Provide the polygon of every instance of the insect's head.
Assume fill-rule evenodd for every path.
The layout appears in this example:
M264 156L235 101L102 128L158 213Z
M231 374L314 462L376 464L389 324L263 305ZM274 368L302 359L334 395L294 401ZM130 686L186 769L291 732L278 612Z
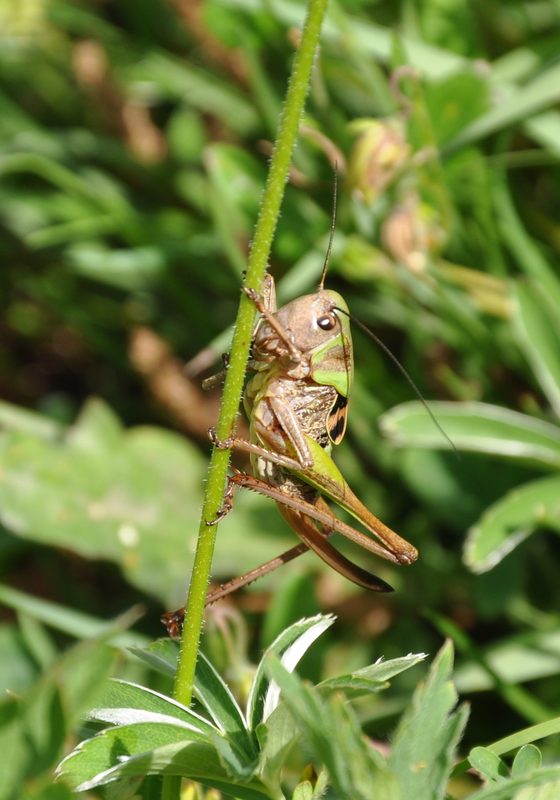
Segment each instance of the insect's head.
M352 383L353 365L352 344L349 318L340 311L348 308L343 298L335 291L321 289L317 292L297 298L278 310L276 317L281 326L289 333L291 341L299 351L308 357L312 376L317 383L335 386L340 394L347 398Z
M321 289L317 292L297 298L279 309L276 315L279 322L289 332L296 347L304 352L309 352L325 342L333 340L349 327L348 318L340 313L340 309L348 311L346 303L340 294L332 290Z
M313 374L316 380L321 383L336 385L344 396L348 395L349 385L338 387L339 379L337 373L346 372L346 381L350 381L353 368L352 344L347 304L338 292L324 289L324 285L332 251L336 220L337 196L337 171L335 163L332 219L329 240L319 284L316 292L296 299L281 308L277 313L278 320L290 333L293 343L300 351L308 354L311 360Z

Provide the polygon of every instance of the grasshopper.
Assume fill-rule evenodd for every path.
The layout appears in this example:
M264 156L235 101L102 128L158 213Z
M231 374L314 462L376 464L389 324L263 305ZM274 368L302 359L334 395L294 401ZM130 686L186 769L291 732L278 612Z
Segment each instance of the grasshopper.
M234 487L245 486L275 500L281 513L301 540L301 544L209 593L207 605L311 549L330 566L356 584L374 591L393 591L387 583L349 560L331 545L327 538L334 532L340 533L371 552L397 564L411 564L419 557L416 548L389 528L366 508L352 491L331 457L332 447L342 441L346 428L348 404L353 378L353 351L348 307L341 295L324 287L334 228L334 223L321 279L317 292L300 297L277 309L274 279L267 273L260 295L251 289L244 289L260 314L254 333L249 368L253 374L247 382L243 403L250 425L250 440L234 437L220 442L211 428L210 435L215 446L244 452L250 455L253 474L237 472L231 476L218 520L231 510ZM366 534L336 518L324 497L344 509L364 526ZM184 610L166 613L162 619L173 637L180 632Z

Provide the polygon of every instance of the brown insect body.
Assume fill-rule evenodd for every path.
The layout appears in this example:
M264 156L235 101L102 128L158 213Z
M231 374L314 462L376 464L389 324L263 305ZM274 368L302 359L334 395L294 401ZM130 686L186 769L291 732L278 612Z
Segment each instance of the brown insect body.
M382 523L355 496L330 457L332 445L341 442L345 432L349 398L353 377L352 343L346 303L338 293L320 288L316 293L298 298L277 310L273 279L267 275L262 294L246 290L261 314L255 330L249 367L252 372L244 394L244 406L250 422L250 441L234 438L224 442L214 441L217 446L233 448L251 454L253 475L239 473L231 477L224 513L231 507L231 492L234 485L242 485L274 499L282 514L303 542L275 559L226 584L207 596L210 603L312 548L324 561L358 585L377 591L392 591L388 584L347 559L326 540L336 530L363 547L395 563L410 564L418 557L416 549ZM321 495L325 495L359 520L378 541L337 519ZM164 618L169 630L176 633L182 619L181 612L173 612Z

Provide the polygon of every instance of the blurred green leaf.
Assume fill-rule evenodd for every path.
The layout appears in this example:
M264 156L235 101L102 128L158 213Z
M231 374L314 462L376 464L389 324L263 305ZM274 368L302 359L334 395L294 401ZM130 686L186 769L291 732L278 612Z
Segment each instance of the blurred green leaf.
M0 705L0 741L5 759L0 797L10 799L21 796L19 789L25 776L32 777L38 789L43 783L52 783L52 765L61 756L63 744L69 730L95 701L107 676L114 667L117 657L116 653L107 647L102 647L94 640L74 646L61 656L33 683L23 689L18 679L5 686L11 693L17 690L17 699L5 699Z
M186 531L195 529L203 467L201 456L185 441L173 434L153 428L141 428L128 432L123 431L117 419L100 401L92 401L72 428L60 439L50 442L19 432L4 434L0 441L0 457L4 472L0 493L2 504L0 516L4 524L16 534L55 546L64 547L91 558L108 558L119 563L133 583L163 598L173 596L173 587L184 585L189 566L176 555L186 551Z
M506 778L508 774L507 768L498 755L487 748L478 746L472 749L469 754L468 759L472 767L480 773L485 780L497 782Z
M19 431L47 439L54 439L61 434L62 430L61 426L55 421L35 412L0 401L0 430Z
M3 623L0 627L0 652L2 656L0 663L0 689L3 697L8 690L16 694L20 694L28 688L37 676L39 668L21 635L15 626Z
M194 548L194 539L200 500L204 462L199 452L188 441L169 431L146 427L124 431L113 413L101 401L93 400L88 404L75 424L62 435L49 441L22 430L5 431L0 437L0 462L4 471L4 479L0 486L0 518L5 526L17 535L53 546L64 547L90 558L105 558L117 562L133 584L159 597L167 605L177 604L188 578L189 554ZM216 564L242 570L246 563L235 543L235 529L240 530L247 542L250 528L243 510L263 504L248 498L245 503L240 502L224 527ZM254 558L273 556L276 545L268 539L255 539Z
M430 510L434 520L441 521L462 534L477 521L487 506L495 501L521 481L534 477L534 471L514 461L504 462L498 474L492 459L482 459L475 454L464 453L458 458L449 452L420 449L409 449L398 453L398 463L401 474L419 502Z
M527 133L537 141L557 158L560 157L560 112L553 110L533 117L526 121L524 127Z
M495 673L505 682L513 685L549 676L556 676L559 670L560 652L560 634L556 629L552 631L532 631L527 635L499 640L482 650L484 659ZM458 666L455 675L455 681L460 693L466 693L486 690L496 685L487 671L480 665L468 660ZM519 741L517 747L525 742Z
M560 464L560 429L553 425L509 409L483 403L464 403L430 402L430 409L457 449L474 452L491 454L535 464L543 468L558 468ZM416 401L400 404L383 415L379 421L383 433L399 446L423 447L441 449L449 446L428 415L422 404Z
M494 783L487 787L470 795L471 800L511 800L512 796L516 800L552 800L559 784L560 768L551 766L537 769L522 777L512 778L498 784ZM535 789L536 793L524 794L525 791L530 791L527 787L541 787L544 793L542 797ZM549 788L553 789L552 794L548 794Z
M146 247L131 249L110 250L93 243L82 242L74 247L70 247L67 253L68 264L78 273L92 279L120 288L129 290L148 289L161 275L165 268L162 251L154 247Z
M494 202L498 219L498 224L504 243L510 252L512 257L527 276L541 285L544 292L549 298L554 306L560 303L560 282L557 274L544 255L541 247L537 241L528 234L525 221L521 219L520 214L510 189L505 175L500 172L493 181Z
M515 290L515 298L516 302L514 320L520 344L543 390L558 418L560 419L560 337L557 310L553 308L545 294L537 287L517 282Z
M446 147L449 152L457 150L473 143L491 134L524 121L530 116L555 105L560 98L560 66L552 65L523 87L509 91L499 104L461 131Z
M560 533L560 475L555 477L538 479L516 489L506 495L486 511L478 523L470 530L465 546L464 559L469 568L478 573L491 569L526 538L540 528L550 528Z
M314 797L318 796L314 794L312 785L309 781L305 781L297 786L292 795L292 800L313 800Z
M133 609L115 620L103 620L29 594L24 593L0 583L0 601L6 606L40 621L46 625L76 638L106 638L121 646L137 646L145 641L145 637L138 633L129 633L123 630L137 619L139 615L139 608Z
M337 15L328 15L323 28L323 36L326 41L337 44L343 37L351 40L353 48L363 57L374 57L385 63L390 63L392 52L393 32L387 28L367 20L347 15L344 28L340 23L341 8L336 8ZM402 37L404 46L413 66L420 68L433 77L440 77L465 65L465 60L459 56L442 48L433 47L424 42ZM288 26L301 26L304 10L301 4L292 0L270 0L269 9L279 19ZM251 11L260 9L259 0L219 0L220 5Z
M195 67L164 52L154 49L142 59L130 64L118 72L126 84L135 84L141 87L145 97L153 101L155 98L167 100L171 99L187 101L190 106L207 113L215 114L239 133L247 135L254 131L257 121L257 115L253 107L236 88L205 70Z
M310 617L319 614L319 605L315 594L313 582L311 576L305 573L294 573L285 576L271 598L264 620L261 642L265 646L271 643L284 629L303 616Z
M542 756L540 750L535 746L531 744L527 744L520 748L516 755L512 765L512 776L517 777L522 776L531 771L540 767L542 762Z
M555 800L560 790L560 780L555 780L551 781L547 781L541 785L528 788L520 789L515 796L515 800Z
M487 110L489 102L489 87L487 78L472 71L464 70L439 81L428 84L426 91L426 102L440 147L457 135L475 118L483 115Z
M178 653L178 642L169 638L164 639L158 639L143 648L137 646L128 648L138 658L143 661L156 671L168 677L174 677L176 673L176 668Z

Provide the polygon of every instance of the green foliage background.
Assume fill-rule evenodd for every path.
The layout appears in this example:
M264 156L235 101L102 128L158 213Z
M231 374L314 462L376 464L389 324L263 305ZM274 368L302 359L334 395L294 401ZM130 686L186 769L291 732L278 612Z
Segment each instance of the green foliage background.
M444 633L454 637L460 654L455 677L459 692L473 703L464 746L490 741L560 713L557 679L559 664L560 397L559 270L560 144L560 13L556 2L332 1L270 266L284 301L315 286L328 241L334 157L341 172L338 219L328 283L345 294L351 310L392 348L426 397L447 402L431 406L461 454L457 460L423 411L409 403L411 389L380 352L356 331L356 382L346 440L336 459L356 493L383 519L419 547L422 556L413 568L376 567L397 589L391 597L366 596L325 571L310 555L252 589L246 625L253 655L287 623L325 606L341 619L307 672L315 676L377 658L438 650ZM269 155L303 9L301 2L248 0L77 2L66 0L3 0L0 4L0 329L0 563L5 585L1 599L20 615L6 614L0 630L1 684L17 694L3 705L0 736L16 753L5 797L16 797L24 779L28 797L66 797L47 793L50 771L88 701L72 667L76 652L65 637L100 635L93 618L110 618L141 599L149 611L139 626L145 635L160 636L158 613L181 602L190 569L204 474L209 403L196 388L226 347ZM270 503L241 495L220 532L214 568L218 581L257 564L293 542ZM161 388L162 368L147 373L131 344L148 331L191 367ZM363 709L363 723L382 737L403 703L399 694ZM105 650L83 641L91 677L83 682L92 690L116 666ZM239 672L244 670L243 634L237 634ZM30 748L29 719L42 722ZM172 399L189 391L181 414ZM405 674L400 690L405 694L415 678Z

